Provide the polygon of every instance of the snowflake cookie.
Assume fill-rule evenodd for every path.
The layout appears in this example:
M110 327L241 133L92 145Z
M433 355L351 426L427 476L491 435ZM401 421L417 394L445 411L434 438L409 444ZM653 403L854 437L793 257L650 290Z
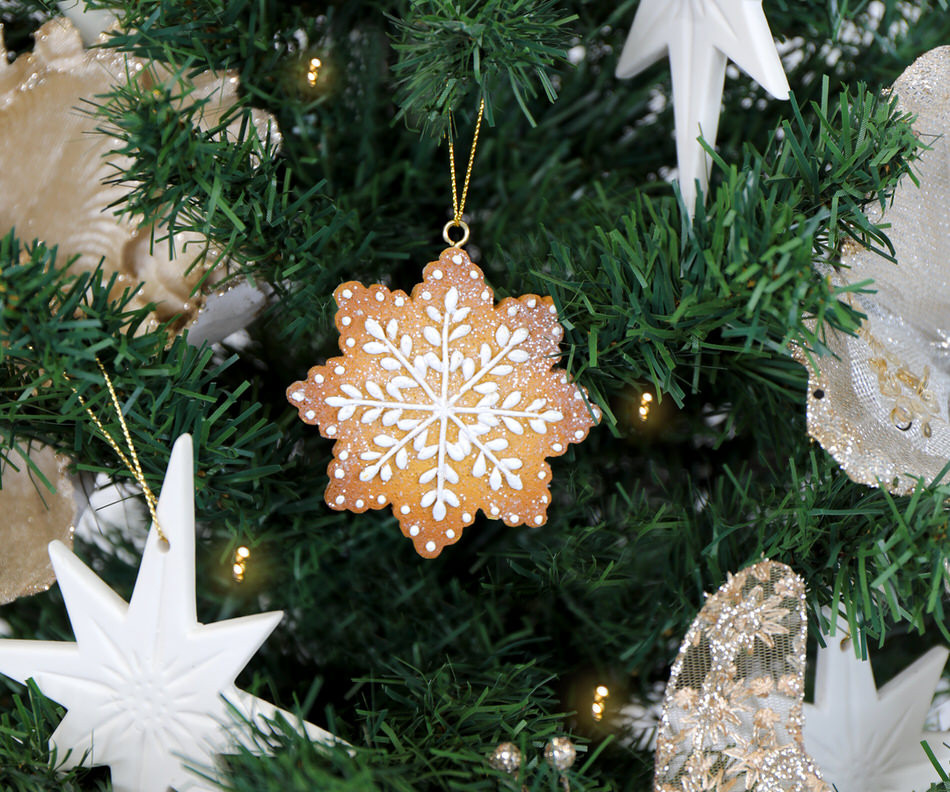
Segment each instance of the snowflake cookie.
M319 426L322 436L336 440L325 499L333 509L359 512L391 504L403 532L421 555L432 558L460 538L464 527L472 523L478 510L509 525L544 525L550 497L551 470L544 457L562 455L569 444L582 441L600 417L599 409L587 403L586 394L555 367L563 333L552 298L532 295L504 299L496 306L483 274L462 249L453 247L427 265L411 296L376 285L366 287L354 281L340 285L333 294L339 307L336 319L343 355L311 369L306 381L291 384L286 394L304 422Z

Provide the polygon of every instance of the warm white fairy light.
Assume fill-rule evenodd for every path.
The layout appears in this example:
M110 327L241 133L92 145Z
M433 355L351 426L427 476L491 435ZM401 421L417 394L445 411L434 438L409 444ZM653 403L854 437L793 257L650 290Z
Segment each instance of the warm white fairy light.
M591 706L592 716L595 721L602 721L606 710L606 700L609 696L609 689L603 685L598 685L595 689L594 701Z
M646 391L641 397L640 405L638 411L640 418L640 420L645 422L648 419L653 398L652 394Z
M319 77L320 70L323 64L320 58L314 57L309 60L309 68L307 74L307 82L311 87L315 87Z
M247 561L250 556L250 550L245 546L240 546L235 551L234 558L234 562L232 567L233 577L236 582L243 582L247 566Z

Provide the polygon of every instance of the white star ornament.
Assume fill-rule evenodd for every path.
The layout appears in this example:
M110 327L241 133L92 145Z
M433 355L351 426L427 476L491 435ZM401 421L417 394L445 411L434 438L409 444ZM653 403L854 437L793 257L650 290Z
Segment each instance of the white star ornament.
M700 135L713 146L716 142L727 61L731 60L774 97L785 101L789 95L789 84L759 0L642 0L616 68L617 78L631 78L665 55L669 56L672 78L679 183L686 207L692 216L697 195L696 180L705 195L711 159L697 140Z
M827 637L827 646L818 650L814 704L805 704L804 738L806 749L821 769L823 777L840 792L923 792L939 779L920 742L926 740L944 767L950 758L950 732L924 732L924 723L948 655L947 648L933 648L881 688L876 688L870 662L856 658L851 640L842 641L840 635Z
M174 444L157 508L158 518L169 545L160 542L153 525L147 541L130 603L125 602L58 540L50 543L49 552L77 642L0 640L0 672L20 682L32 677L45 695L65 706L68 712L50 739L67 769L88 760L91 765L110 765L115 792L195 792L212 788L185 766L211 768L216 754L227 752L241 738L238 723L242 717L264 726L279 713L294 724L295 717L235 687L235 678L280 621L282 612L264 613L205 625L197 622L195 595L195 527L192 440L184 434ZM336 742L332 734L305 722L306 735L317 742Z

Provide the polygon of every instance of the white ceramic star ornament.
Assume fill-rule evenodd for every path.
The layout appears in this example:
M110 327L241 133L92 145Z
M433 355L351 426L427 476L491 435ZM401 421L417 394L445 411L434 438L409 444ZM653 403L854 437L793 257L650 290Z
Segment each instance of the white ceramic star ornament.
M211 768L216 754L227 752L241 736L234 713L262 724L280 713L292 724L296 719L269 703L236 688L235 678L282 618L280 612L253 615L205 625L197 622L195 595L195 530L192 440L185 434L174 445L157 508L159 523L169 542L165 550L153 525L148 537L131 601L127 604L58 540L50 543L49 551L77 643L0 639L0 672L21 682L32 677L43 693L69 710L51 738L65 769L81 764L110 765L115 792L195 792L212 788L185 766ZM307 723L303 724L310 739L328 743L336 741L330 733Z
M697 196L696 180L705 195L711 159L697 140L700 135L713 146L716 142L727 60L731 60L774 97L784 100L789 97L789 85L765 16L760 0L642 0L618 63L616 77L631 78L668 53L671 68L680 190L691 217Z
M814 704L805 704L804 738L806 749L820 768L825 779L841 792L924 792L939 776L919 743L925 739L944 767L950 760L950 732L924 732L924 723L948 654L944 647L933 648L881 688L876 688L870 662L857 659L851 640L841 640L847 634L840 629L835 636L826 636L826 647L818 650Z

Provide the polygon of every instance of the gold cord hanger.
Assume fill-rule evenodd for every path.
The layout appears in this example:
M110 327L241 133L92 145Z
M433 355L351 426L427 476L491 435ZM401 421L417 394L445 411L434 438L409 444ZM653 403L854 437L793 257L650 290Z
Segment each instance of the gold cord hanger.
M157 513L157 501L145 478L129 431L111 380L103 365L96 356L96 361L108 388L114 408L119 419L131 458L125 454L111 434L106 430L102 423L75 388L73 390L80 403L109 444L133 476L145 495L146 500L158 538L160 548L167 551L170 543L161 528Z
M444 241L454 247L461 248L469 240L470 230L468 226L462 219L469 187L485 104L484 97L480 101L474 135L462 191L461 198L458 197L454 145L450 128L449 135L449 148L453 206L454 216L444 227L443 232ZM457 242L450 237L450 228L462 228L463 236Z

